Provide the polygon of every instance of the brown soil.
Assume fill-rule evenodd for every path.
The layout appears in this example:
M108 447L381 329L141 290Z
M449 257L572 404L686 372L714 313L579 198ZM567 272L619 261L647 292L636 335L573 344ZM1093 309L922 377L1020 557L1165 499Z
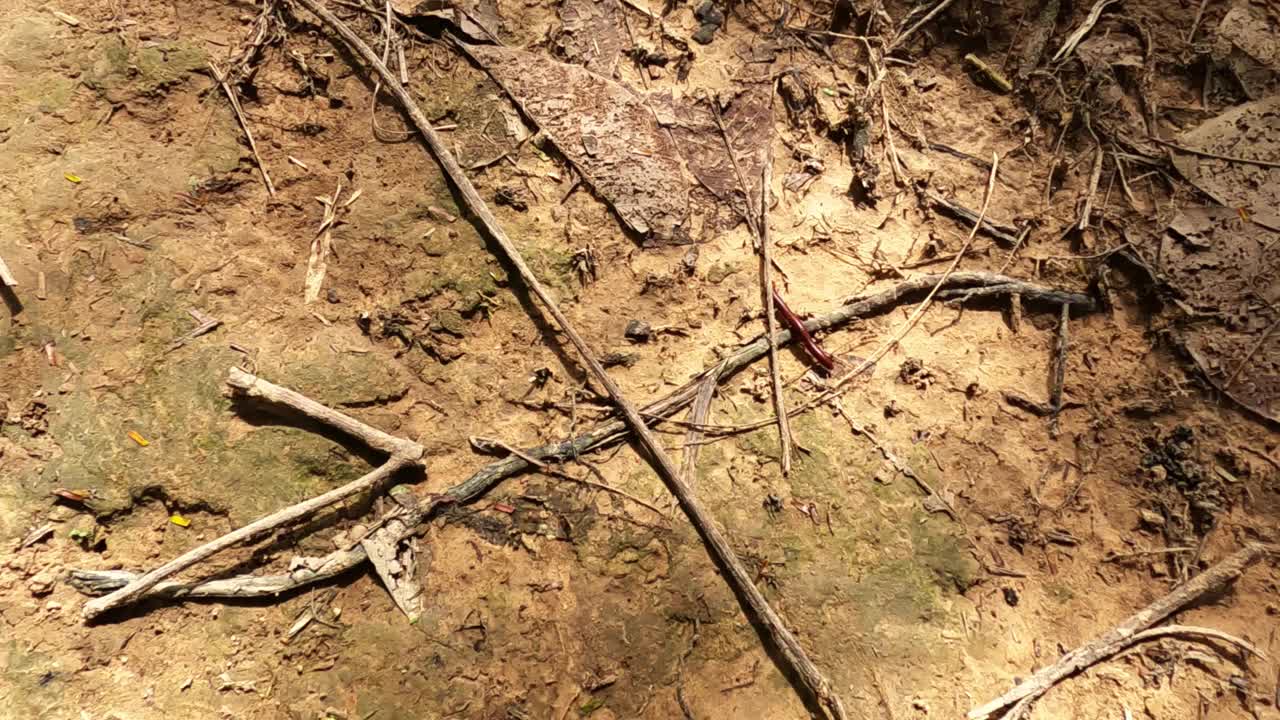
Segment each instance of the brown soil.
M429 156L385 101L371 117L372 79L304 12L263 56L244 108L278 193L269 197L228 102L206 68L240 48L259 9L247 2L148 3L135 0L9 0L0 11L0 253L20 282L0 319L0 716L16 718L682 718L679 693L694 718L800 718L807 714L679 512L669 522L622 498L535 473L508 480L477 502L432 522L422 541L425 615L410 626L369 571L268 602L155 602L87 628L78 615L84 598L60 579L68 568L147 568L242 524L365 473L370 457L328 438L225 398L226 369L236 364L428 447L431 471L415 492L439 492L491 459L470 450L473 434L527 447L572 436L603 415L572 352L467 219ZM967 51L1012 72L1035 13L960 1L906 44L910 65L891 65L884 91L901 130L893 138L911 179L978 209L987 170L917 143L920 136L1002 164L988 216L1037 225L1007 272L1076 291L1094 286L1110 307L1072 319L1061 429L1005 401L1006 392L1044 401L1054 354L1056 310L1028 306L1016 330L1005 305L961 307L939 302L842 405L957 507L959 520L926 509L918 489L828 407L795 419L796 467L783 477L775 428L722 437L701 450L697 488L782 615L858 717L959 717L1250 540L1280 541L1280 441L1273 426L1221 395L1179 348L1186 308L1110 247L1154 243L1179 208L1211 204L1165 165L1122 192L1108 158L1091 231L1068 233L1090 182L1096 133L1117 132L1125 105L1095 106L1092 130L1032 77L1033 94L999 95L966 68ZM493 209L595 349L632 356L612 371L633 399L658 397L761 331L758 278L748 230L727 209L699 216L689 245L637 242L552 150L532 141L471 176L486 198L515 193L529 209ZM808 152L825 167L804 193L783 192L770 218L788 303L807 314L896 281L898 266L959 250L969 226L924 208L913 187L895 187L877 107L866 159L856 164L807 118L790 119L778 100L773 147L774 192ZM1051 690L1033 717L1277 718L1277 664L1168 639L1142 647ZM619 59L616 78L634 88L725 91L735 78L799 67L822 103L859 92L867 80L862 42L837 37L820 53L784 32L772 60L742 64L770 36L780 5L740 3L680 81L673 66L643 78L629 56ZM1202 94L1203 60L1225 10L1209 3L1195 44L1185 41L1199 3L1133 0L1121 10L1153 46L1137 133L1149 113L1169 135L1244 99L1233 86ZM468 166L509 149L510 101L482 71L441 42L406 44L412 90ZM1276 658L1279 572L1272 561L1249 571L1229 593L1178 617L1244 637ZM323 555L382 508L364 501L260 548L230 552L196 574L281 570L294 555ZM547 53L562 25L555 2L496 3L502 42ZM310 243L336 185L362 192L333 233L335 252L317 304L302 302ZM739 425L770 413L767 365L759 362L719 390L709 423ZM582 457L618 488L666 507L668 495L647 464L628 446ZM821 338L837 354L868 356L906 317L910 305ZM1010 250L980 235L961 268L1000 270ZM1089 12L1088 4L1067 4L1049 43L1050 55ZM867 166L879 168L874 207L852 201L849 186ZM693 6L677 6L666 25L684 39L698 29ZM223 321L215 331L173 347L194 325L191 307ZM632 42L657 47L657 29L625 9ZM668 330L639 345L623 337L632 318ZM810 362L800 350L781 352L784 379L802 377ZM53 536L13 553L24 534L49 522ZM294 618L309 608L323 617L287 641ZM1108 556L1178 546L1192 551L1107 561ZM375 38L371 19L343 10L365 37ZM678 454L685 429L671 425L662 438ZM595 279L577 271L588 248L596 259ZM58 488L86 495L88 506L55 498ZM1061 161L1052 197L1044 192L1054 157ZM1274 363L1274 335L1252 359ZM794 405L814 390L803 381L788 391ZM1068 93L1084 85L1064 70Z

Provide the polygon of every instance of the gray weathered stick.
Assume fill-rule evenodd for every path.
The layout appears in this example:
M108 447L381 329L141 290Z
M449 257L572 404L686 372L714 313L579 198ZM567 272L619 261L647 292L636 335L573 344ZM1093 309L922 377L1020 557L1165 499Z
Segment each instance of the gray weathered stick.
M538 466L531 459L544 463L568 461L584 453L618 442L628 433L626 423L614 419L572 439L528 449L486 465L427 503L423 503L403 519L411 531L444 506L472 502L505 479ZM368 557L360 546L306 562L303 567L282 575L246 576L200 582L160 582L142 597L264 597L273 596L339 575L364 563ZM694 431L706 420L698 408L708 406L717 385L768 354L766 341L762 338L744 346L670 394L644 408L643 413L658 422L692 403ZM937 274L903 282L888 290L848 299L840 309L806 320L806 328L812 332L833 329L853 320L887 312L940 282ZM999 291L992 294L1024 293L1034 301L1046 304L1066 303L1092 308L1089 297L985 273L959 272L944 280L940 297L949 292L966 292L989 288ZM285 405L317 421L333 425L329 409L302 396L238 370L232 372L228 382L244 394ZM71 571L70 583L85 594L103 594L121 588L140 575L124 571L76 570ZM373 447L399 440L339 414L337 420L351 425L347 431ZM793 341L789 329L775 334L776 345L785 346ZM683 473L689 483L694 481L686 459ZM686 440L687 452L701 447Z
M1261 544L1250 544L1146 607L1104 634L1062 656L1057 662L1042 669L1001 696L969 712L967 717L973 720L986 717L1017 702L1023 709L1061 680L1111 656L1133 643L1135 635L1183 608L1209 593L1223 589L1232 583L1249 567L1266 555L1275 552L1276 548Z
M0 282L9 287L15 287L19 284L2 257L0 259Z
M308 517L323 509L360 493L377 488L401 469L412 466L423 467L424 449L417 444L388 435L350 417L332 410L295 392L259 379L236 368L231 368L228 384L246 395L285 405L308 417L345 432L390 455L385 463L371 472L338 488L276 512L195 548L160 566L139 576L123 587L105 596L88 602L82 609L82 615L87 622L113 609L136 601L159 582L237 544L248 541L264 533Z
M754 583L750 574L649 428L635 406L631 404L534 274L414 100L364 41L316 0L297 0L328 25L379 74L389 91L395 96L420 132L431 151L472 212L483 226L578 351L591 373L620 408L628 426L648 453L655 470L676 497L713 557L726 573L731 585L761 624L788 667L812 695L836 718L846 718L842 704L825 677L814 664Z

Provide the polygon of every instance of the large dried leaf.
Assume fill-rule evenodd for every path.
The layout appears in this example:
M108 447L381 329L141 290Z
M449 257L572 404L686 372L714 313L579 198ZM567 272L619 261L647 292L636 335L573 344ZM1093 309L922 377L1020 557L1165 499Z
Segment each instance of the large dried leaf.
M564 0L560 9L563 31L559 43L567 59L605 77L612 77L619 57L625 46L624 33L620 8L616 0Z
M660 242L679 242L688 235L683 227L688 215L686 189L676 148L665 131L660 127L648 106L627 87L584 69L521 50L473 45L464 48L495 79L603 200L609 204L627 227Z
M1228 207L1242 209L1256 220L1272 228L1280 228L1280 168L1211 158L1174 151L1173 164L1184 177L1218 202ZM1183 134L1178 139L1178 144L1184 147L1225 156L1280 162L1280 95L1237 106Z
M1238 211L1228 208L1193 208L1181 212L1159 239L1158 247L1147 247L1144 254L1151 256L1162 279L1174 290L1178 304L1188 312L1188 320L1175 330L1183 345L1211 383L1241 404L1263 416L1280 422L1280 331L1276 327L1280 313L1280 273L1280 255L1267 249L1280 241L1280 233L1242 219Z
M1260 98L1274 91L1277 75L1280 71L1280 44L1275 40L1280 27L1275 10L1244 0L1237 0L1227 12L1218 26L1213 51L1214 60L1228 68L1236 78L1248 97L1252 99Z
M692 173L721 201L730 203L741 214L758 213L764 163L768 161L773 127L772 110L772 85L768 83L755 83L745 86L726 100L722 95L718 123L714 105L715 99L669 101L670 113L662 112L664 125L669 123L678 148Z

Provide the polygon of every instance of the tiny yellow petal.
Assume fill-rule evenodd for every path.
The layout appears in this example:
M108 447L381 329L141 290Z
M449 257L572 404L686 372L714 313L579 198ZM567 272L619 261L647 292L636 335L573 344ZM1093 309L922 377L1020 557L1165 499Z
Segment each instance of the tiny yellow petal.
M151 443L147 440L136 431L129 431L127 436L141 447L146 447Z
M174 514L169 519L172 524L182 527L188 527L191 521L178 514Z
M65 179L73 183L77 184L82 182L82 178L77 175L70 173L65 173L64 175Z

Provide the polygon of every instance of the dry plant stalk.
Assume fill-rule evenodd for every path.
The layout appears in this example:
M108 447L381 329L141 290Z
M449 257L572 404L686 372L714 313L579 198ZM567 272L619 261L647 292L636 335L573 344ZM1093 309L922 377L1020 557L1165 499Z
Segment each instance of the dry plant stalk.
M1141 632L1206 595L1227 588L1248 568L1266 555L1276 553L1277 548L1261 544L1250 544L1146 607L1099 637L1065 654L1056 662L1042 669L1001 696L968 712L969 720L984 718L1006 707L1018 703L1010 715L1015 715L1027 709L1031 703L1060 681L1109 657L1141 640L1155 636Z
M208 64L215 80L221 87L228 98L234 113L245 134L249 146L262 175L265 184L270 196L274 198L276 193L274 186L260 155L254 138L237 96L220 69L212 63Z
M473 213L575 347L594 378L599 382L621 410L628 426L644 448L655 470L677 499L712 555L741 599L758 621L787 667L806 689L832 716L841 720L846 717L843 705L826 678L810 660L802 647L754 583L751 575L691 488L680 475L673 461L657 440L634 405L629 401L532 271L414 100L368 45L338 18L316 0L297 0L330 27L377 72L391 93L398 99L446 174Z
M773 288L768 209L771 178L772 154L766 158L762 172L761 203L758 236L760 247L760 281L763 311L765 315L767 337L769 344L769 363L773 400L779 435L782 473L786 477L791 471L793 441L784 396L776 343L773 339L777 331L776 315L778 311Z

